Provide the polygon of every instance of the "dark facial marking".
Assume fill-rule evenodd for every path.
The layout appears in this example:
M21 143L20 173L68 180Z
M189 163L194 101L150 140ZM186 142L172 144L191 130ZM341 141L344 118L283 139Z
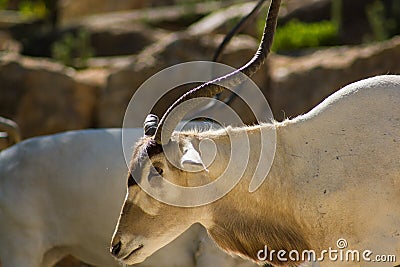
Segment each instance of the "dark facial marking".
M138 142L137 149L134 153L134 156L133 156L131 169L129 173L128 180L128 187L132 186L137 185L137 183L135 179L141 179L141 176L144 163L147 158L151 158L153 156L162 152L163 152L163 150L162 145L157 144L154 140L150 139L151 140L141 140L145 142L141 144L139 143Z
M162 145L155 143L152 139L148 144L145 149L145 152L148 156L150 158L155 155L160 153L163 152L163 148Z
M128 187L130 187L136 185L137 185L137 183L135 179L133 177L131 173L129 173L128 180Z

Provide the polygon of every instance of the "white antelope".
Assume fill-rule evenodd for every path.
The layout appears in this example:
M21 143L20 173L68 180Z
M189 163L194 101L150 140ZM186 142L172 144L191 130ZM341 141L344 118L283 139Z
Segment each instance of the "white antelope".
M109 253L108 246L119 212L126 186L124 175L127 169L122 150L121 129L100 129L75 131L42 137L28 139L1 152L0 157L0 259L2 267L50 267L65 256L69 254L85 262L95 266L120 266ZM195 225L177 240L138 266L142 267L159 266L203 267L210 266L210 262L216 262L221 266L251 266L222 252L209 240L202 227ZM142 128L125 130L132 143L136 142L142 134Z
M341 238L347 239L347 248L340 243L342 249L357 250L361 253L367 251L367 258L356 261L331 261L326 253L320 266L394 266L400 262L379 263L375 261L367 262L368 257L373 261L378 254L400 257L400 76L379 76L354 83L336 92L308 113L291 120L254 126L202 132L173 132L177 123L183 116L182 112L176 112L174 108L186 100L201 97L211 97L222 90L215 82L229 86L241 79L235 72L214 81L207 83L183 95L163 116L156 128L148 125L148 135L143 137L134 150L128 177L128 191L111 244L111 253L123 263L132 264L140 262L177 237L194 223L200 223L206 227L209 234L220 247L229 252L243 256L260 264L269 263L278 266L296 266L308 260L289 253L293 251L302 252L313 250L319 255L330 248L339 250L336 243ZM227 195L212 203L195 207L182 207L166 204L148 195L138 184L165 194L161 177L177 185L190 186L204 185L219 178L231 159L235 160L229 166L241 165L246 159L231 154L230 144L245 144L248 139L251 152L260 146L260 133L264 132L266 137L276 129L276 150L271 169L261 186L253 193L248 192L249 184L257 166L259 153L250 153L250 157L241 180ZM269 51L275 30L280 1L272 0L263 39L255 57L239 71L251 76L264 61ZM199 142L211 139L216 147L215 159L209 166L203 154L199 152ZM172 157L166 158L166 153L171 150ZM189 168L198 172L181 170ZM278 257L277 251L285 252ZM262 163L268 160L261 158Z
M122 203L126 180L123 176L127 169L122 150L122 129L102 129L77 131L30 139L0 153L0 261L3 267L29 266L34 267L50 267L66 255L71 255L91 265L108 267L121 265L108 253L108 243L119 215L118 210ZM249 267L255 265L223 253L207 236L203 227L195 225L181 237L138 266L139 267L161 266L168 267L206 267L212 265ZM0 130L5 132L4 136L0 135L0 150L19 142L21 138L16 124L0 117ZM225 47L240 28L242 24L258 11L260 6L265 0L261 1L250 14L241 21L239 25L229 33L214 56L214 62L218 59ZM127 143L133 144L141 137L142 129L128 129L125 133ZM206 113L225 112L218 102L202 110ZM193 123L184 127L204 127L203 123ZM257 115L263 115L263 108L258 104L259 108L254 109ZM261 102L257 96L253 96L254 100Z

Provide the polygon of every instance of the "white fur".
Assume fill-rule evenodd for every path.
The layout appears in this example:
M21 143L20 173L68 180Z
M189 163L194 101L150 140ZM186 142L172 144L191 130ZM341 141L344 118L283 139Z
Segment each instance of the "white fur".
M400 76L384 75L356 82L338 91L305 115L276 124L276 152L271 170L259 189L252 193L248 192L248 184L257 167L258 160L257 153L251 153L243 178L233 190L219 200L202 207L182 209L160 204L160 211L156 218L148 216L138 209L128 208L121 216L114 235L114 245L122 239L122 255L129 255L129 244L135 242L146 230L146 237L139 240L143 247L138 254L125 259L126 262L139 262L157 250L154 240L160 240L154 231L162 232L165 236L162 242L167 243L193 223L203 223L217 243L229 251L243 255L242 246L262 249L267 241L272 248L279 249L296 247L313 249L318 253L325 249L336 248L336 241L344 237L349 244L348 249L361 251L370 250L376 255L397 255L397 263L386 263L378 266L392 266L400 264L400 90ZM260 143L255 133L262 131L271 131L271 124L228 129L233 134L230 139L221 131L186 134L175 133L170 143L177 142L181 148L187 142L195 143L204 138L211 138L219 149L214 165L210 166L209 171L198 174L183 173L170 166L162 153L153 156L152 160L163 172L163 177L179 184L187 184L191 179L202 178L202 182L218 178L230 159L230 165L239 166L244 156L232 160L228 145L235 142L240 145L250 136L250 143L256 146ZM149 197L132 187L128 192L126 207L148 201ZM320 266L377 266L377 262L330 262L326 257ZM147 227L139 231L137 221L128 218L138 218L140 213L140 223L146 222ZM146 163L141 174L145 177L151 162L145 159L142 164ZM248 254L247 257L257 260L255 254Z
M104 129L76 131L26 140L0 153L0 256L2 267L49 267L66 255L70 254L87 263L97 266L120 266L109 253L109 244L126 189L126 177L127 169L122 153L120 129ZM237 260L222 252L209 241L204 229L198 225L194 225L185 234L138 266L210 266L210 261L216 259L228 266L233 266L241 261ZM133 144L142 136L142 129L130 129L128 135Z

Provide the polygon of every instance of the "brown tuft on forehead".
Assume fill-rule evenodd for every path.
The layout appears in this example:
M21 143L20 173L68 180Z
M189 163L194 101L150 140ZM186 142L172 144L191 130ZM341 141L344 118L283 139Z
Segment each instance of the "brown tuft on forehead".
M158 144L151 138L146 138L146 137L139 140L136 145L131 162L130 170L128 174L128 187L132 186L137 184L136 180L141 179L141 175L144 164L145 158L152 158L153 156L163 152L163 148L162 145Z

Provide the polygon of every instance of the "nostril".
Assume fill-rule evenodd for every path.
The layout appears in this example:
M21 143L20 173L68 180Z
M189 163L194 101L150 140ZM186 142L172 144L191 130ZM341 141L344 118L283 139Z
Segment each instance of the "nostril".
M119 256L118 255L121 249L121 242L120 240L117 244L113 245L111 249L111 253L115 256Z

